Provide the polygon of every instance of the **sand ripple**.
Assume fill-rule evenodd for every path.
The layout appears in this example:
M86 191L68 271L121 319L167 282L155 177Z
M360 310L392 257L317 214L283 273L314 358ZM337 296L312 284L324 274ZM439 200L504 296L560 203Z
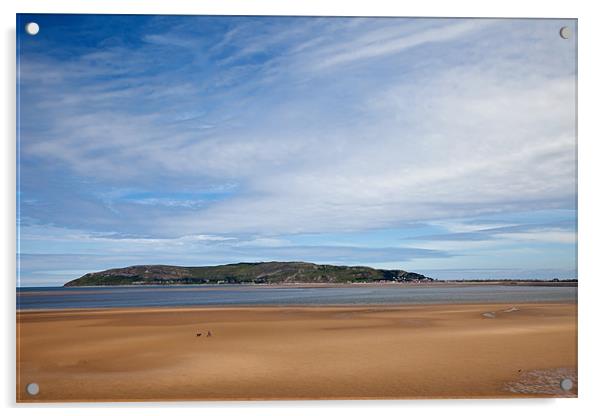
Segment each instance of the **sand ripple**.
M535 370L524 372L518 380L506 384L505 389L514 393L553 395L559 397L577 397L577 375L575 369L565 368L554 368L556 369ZM563 390L560 386L561 381L568 378L572 383L572 389L568 391Z

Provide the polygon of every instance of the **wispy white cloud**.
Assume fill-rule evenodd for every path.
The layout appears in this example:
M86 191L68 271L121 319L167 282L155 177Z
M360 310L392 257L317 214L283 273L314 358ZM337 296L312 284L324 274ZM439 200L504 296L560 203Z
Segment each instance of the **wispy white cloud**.
M333 66L349 64L354 62L368 60L372 61L376 58L398 53L408 49L431 43L447 42L458 38L471 32L479 30L492 22L482 19L468 19L444 24L440 26L412 33L407 30L403 23L386 30L375 31L356 38L347 43L341 44L324 54L323 58L317 65L318 69L328 68Z

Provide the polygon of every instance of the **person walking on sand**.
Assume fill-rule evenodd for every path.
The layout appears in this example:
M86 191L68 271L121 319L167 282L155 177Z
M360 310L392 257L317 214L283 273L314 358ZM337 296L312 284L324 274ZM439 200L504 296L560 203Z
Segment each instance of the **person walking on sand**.
M211 331L210 330L208 331L206 336L209 337L213 336L212 335Z

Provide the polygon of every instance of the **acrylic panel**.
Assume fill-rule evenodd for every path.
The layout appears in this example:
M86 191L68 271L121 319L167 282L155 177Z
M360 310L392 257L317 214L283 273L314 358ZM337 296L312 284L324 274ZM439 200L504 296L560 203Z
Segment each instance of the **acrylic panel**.
M462 19L458 18L18 14L17 29L17 398L18 402L107 401L379 399L577 397L577 188L576 165L577 21L573 19Z

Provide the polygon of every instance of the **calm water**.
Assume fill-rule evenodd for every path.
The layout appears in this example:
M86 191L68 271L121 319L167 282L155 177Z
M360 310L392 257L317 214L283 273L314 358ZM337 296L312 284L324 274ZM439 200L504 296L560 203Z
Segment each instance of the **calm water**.
M410 304L491 302L508 303L562 301L577 301L577 287L505 286L417 287L385 286L381 287L343 287L327 288L246 286L234 285L205 285L203 286L138 287L34 288L18 288L17 293L17 309L99 308L122 307L154 307L212 305L319 305L364 304Z

